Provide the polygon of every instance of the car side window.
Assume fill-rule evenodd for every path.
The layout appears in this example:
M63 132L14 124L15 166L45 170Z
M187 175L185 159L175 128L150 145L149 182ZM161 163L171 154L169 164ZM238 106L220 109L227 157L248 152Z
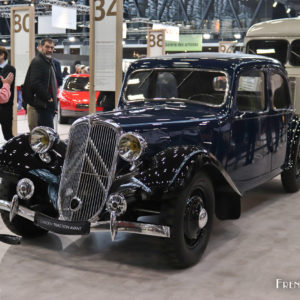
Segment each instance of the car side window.
M242 73L239 78L238 88L236 98L236 104L239 111L243 111L256 112L265 110L266 106L265 95L265 77L263 72L258 70L251 70Z
M289 108L290 104L288 88L286 80L281 76L283 75L273 72L272 71L270 78L270 82L272 94L272 101L274 109L280 109Z

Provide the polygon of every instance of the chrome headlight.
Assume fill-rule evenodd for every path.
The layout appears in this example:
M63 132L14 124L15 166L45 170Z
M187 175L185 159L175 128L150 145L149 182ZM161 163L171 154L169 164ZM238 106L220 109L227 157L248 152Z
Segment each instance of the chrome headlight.
M40 126L42 127L37 127L32 130L30 134L30 145L33 151L37 153L46 153L53 145L56 139L58 139L58 136L54 130L48 127L44 127Z
M136 133L129 132L124 134L120 137L119 146L119 153L120 157L126 161L131 162L133 162L139 159L142 154L147 146L147 144L144 138L140 135Z

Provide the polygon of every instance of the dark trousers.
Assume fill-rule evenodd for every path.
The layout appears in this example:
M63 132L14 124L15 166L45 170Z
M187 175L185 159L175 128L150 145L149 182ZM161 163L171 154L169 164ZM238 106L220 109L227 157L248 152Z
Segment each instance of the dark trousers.
M13 120L12 113L12 107L10 106L2 106L2 108L0 104L0 122L2 130L3 135L5 140L8 140L12 138L13 137L12 130L12 118Z
M53 120L55 115L54 111L47 109L41 109L37 108L38 118L38 126L46 126L52 128L54 128L54 125Z

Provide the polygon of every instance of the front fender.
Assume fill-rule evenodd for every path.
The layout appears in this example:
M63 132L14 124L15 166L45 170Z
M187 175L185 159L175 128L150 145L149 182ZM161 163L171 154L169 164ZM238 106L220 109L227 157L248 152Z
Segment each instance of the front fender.
M55 143L52 149L48 152L51 158L51 163L46 163L42 161L37 153L33 152L29 144L29 132L15 137L9 140L0 150L0 169L9 172L20 174L26 173L31 170L40 169L45 169L56 175L62 174L61 172L65 154L66 145L63 141L59 140Z
M172 147L160 152L156 155L154 157L152 161L152 166L140 167L138 174L135 178L140 182L152 190L156 190L158 189L165 192L184 187L187 178L189 178L196 169L205 168L208 166L215 169L226 181L234 191L234 192L241 196L241 194L223 167L214 156L202 148L194 146L182 146L178 147Z

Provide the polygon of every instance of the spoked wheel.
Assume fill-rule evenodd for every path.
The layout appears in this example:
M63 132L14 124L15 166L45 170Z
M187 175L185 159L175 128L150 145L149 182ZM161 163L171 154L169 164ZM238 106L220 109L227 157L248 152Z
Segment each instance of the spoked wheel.
M291 167L287 170L283 171L281 175L281 180L284 188L286 192L291 193L297 192L299 190L300 184L300 143L299 139L298 139L292 150L291 159Z
M169 225L171 230L171 238L165 242L167 254L172 260L175 265L179 267L188 267L197 263L202 255L207 245L212 228L214 207L214 193L212 185L209 178L203 172L199 172L194 175L191 181L178 195L175 199L170 199L163 204L161 215L161 219L164 224Z

